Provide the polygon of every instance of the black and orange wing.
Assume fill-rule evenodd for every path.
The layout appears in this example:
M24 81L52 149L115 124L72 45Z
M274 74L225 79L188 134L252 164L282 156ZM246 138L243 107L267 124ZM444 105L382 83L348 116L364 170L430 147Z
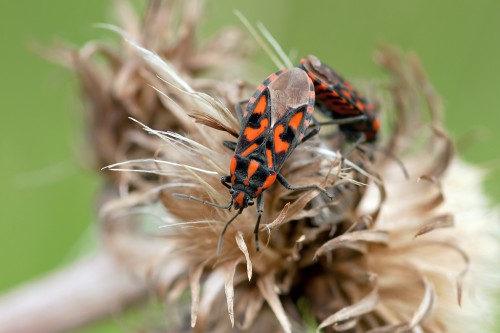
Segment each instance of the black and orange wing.
M271 103L271 116L272 136L266 144L266 153L268 164L272 164L272 168L278 172L284 163L296 147L301 141L311 121L315 99L314 85L304 71L295 68L284 73L270 84L268 88L270 93Z
M314 56L310 55L301 61L300 67L305 70L313 82L315 87L317 102L326 106L333 117L339 118L357 116L373 110L375 106L367 101L365 97L356 91L356 89L329 66L323 63Z
M243 116L242 127L236 147L235 153L243 156L247 156L257 151L260 146L265 142L268 137L271 125L271 116L272 112L271 101L271 94L268 86L282 74L288 70L281 70L269 76L265 81L260 84L248 103L246 108L243 112Z

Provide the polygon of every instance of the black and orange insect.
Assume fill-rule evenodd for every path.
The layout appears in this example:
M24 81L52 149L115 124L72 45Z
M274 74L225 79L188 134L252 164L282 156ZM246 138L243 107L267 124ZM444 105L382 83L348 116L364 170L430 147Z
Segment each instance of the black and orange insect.
M365 142L372 143L376 142L380 128L380 123L376 114L377 106L370 102L349 83L330 67L322 62L315 56L309 55L301 60L297 67L305 71L314 84L316 105L324 115L325 115L333 120L322 122L321 125L338 124L341 131L349 141L354 142L348 151L344 154L343 158L347 157L356 148L361 144ZM373 146L384 153L394 159L401 168L406 178L409 178L408 172L402 162L388 150L382 147L377 147Z
M179 196L204 203L215 207L227 209L233 207L239 211L224 225L216 252L220 253L223 237L227 228L246 207L253 205L256 198L258 215L254 230L256 247L259 251L258 232L259 226L264 208L263 192L274 184L277 179L287 190L301 190L316 189L333 198L326 190L315 184L300 186L291 186L280 173L280 169L299 143L303 142L319 132L319 125L314 126L308 131L309 125L316 122L313 116L315 97L314 86L311 80L305 72L297 68L281 70L271 75L261 84L253 95L248 101L240 102L237 106L238 112L242 118L242 126L237 142L224 142L226 146L235 151L230 163L230 175L221 178L221 183L228 188L232 198L228 205L222 206L189 196L183 195ZM246 109L241 108L247 102Z
M376 116L376 106L370 102L353 87L350 83L343 79L340 75L327 65L323 63L315 56L309 55L301 60L297 67L303 69L307 74L314 84L316 103L321 112L333 120L321 124L338 124L341 132L345 134L348 140L359 143L376 141L380 126L379 121Z

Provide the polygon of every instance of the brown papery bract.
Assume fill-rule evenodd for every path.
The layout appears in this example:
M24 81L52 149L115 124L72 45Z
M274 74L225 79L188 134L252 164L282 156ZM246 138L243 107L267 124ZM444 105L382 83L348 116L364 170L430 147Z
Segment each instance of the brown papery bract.
M225 232L221 254L217 256L216 248L224 224L235 213L176 196L194 197L224 206L231 198L218 179L228 173L230 159L233 153L221 144L223 140L234 140L240 130L240 121L229 103L229 109L211 97L193 89L195 79L178 77L176 73L181 69L131 42L148 67L158 73L163 82L154 86L161 98L175 102L173 114L185 114L192 118L186 127L187 135L158 131L147 124L146 131L162 141L155 151L154 160L134 160L112 167L126 173L131 169L153 172L160 176L150 184L158 195L140 201L161 222L160 229L146 228L156 243L168 249L150 267L163 292L179 294L179 285L191 294L191 325L196 332L220 332L236 330L259 332L276 332L276 324L285 332L304 331L304 311L297 304L306 304L308 312L318 324L318 330L358 332L443 332L456 325L447 321L453 317L466 318L459 306L463 301L466 277L471 269L471 256L460 240L465 236L455 225L453 208L446 204L446 185L443 180L453 158L452 144L440 122L441 104L416 57L388 47L377 51L376 60L389 76L376 93L383 111L395 121L387 127L382 149L367 146L351 155L346 169L340 171L337 151L344 149L345 143L325 128L318 138L299 146L280 172L293 184L317 183L327 187L337 197L331 202L316 191L294 193L276 184L264 193L265 207L260 234L263 245L260 252L256 252L253 230L257 215L254 208L245 209ZM234 95L240 86L217 84L209 92L214 96ZM122 206L109 212L125 214L136 206ZM398 161L391 156L398 157L409 173L408 180ZM160 200L163 211L153 204L156 198Z

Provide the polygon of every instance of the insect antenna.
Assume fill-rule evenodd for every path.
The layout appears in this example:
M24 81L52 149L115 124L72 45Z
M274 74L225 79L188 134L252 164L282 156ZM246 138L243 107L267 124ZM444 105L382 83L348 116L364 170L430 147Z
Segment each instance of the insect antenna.
M186 199L198 202L214 207L222 209L226 209L230 210L232 203L232 201L229 201L229 203L223 206L208 201L202 200L202 199L187 195L183 194L175 193L173 195L179 198Z
M235 220L237 216L241 214L243 210L243 208L240 208L238 212L229 220L226 223L220 235L217 248L217 256L219 256L221 252L222 248L223 238L227 228L228 228L229 224L230 224Z

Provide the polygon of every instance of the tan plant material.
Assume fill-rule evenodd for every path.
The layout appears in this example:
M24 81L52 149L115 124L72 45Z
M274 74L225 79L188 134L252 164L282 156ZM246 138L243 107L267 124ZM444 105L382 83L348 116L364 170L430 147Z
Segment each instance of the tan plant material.
M318 330L360 332L445 332L450 325L443 318L459 316L465 280L471 264L469 253L460 243L460 231L454 228L453 211L446 207L445 185L440 182L454 157L451 141L440 125L440 100L428 82L416 57L390 48L383 48L377 54L377 62L389 73L385 86L389 94L380 101L383 110L392 110L393 125L388 128L385 144L389 154L379 151L357 152L349 158L348 168L340 171L336 152L345 145L327 134L300 146L285 165L281 172L293 184L319 183L335 193L337 199L331 202L315 191L293 193L277 185L264 192L265 206L260 238L268 240L260 252L256 251L252 232L257 216L255 210L248 207L227 230L221 255L217 256L216 247L224 224L235 213L173 196L177 193L222 205L231 200L227 190L218 180L228 173L229 161L233 153L220 144L224 140L230 140L238 131L238 119L226 108L183 84L170 82L175 75L167 74L166 84L156 88L166 96L182 93L186 98L178 103L187 113L196 108L198 124L185 136L145 129L165 141L154 157L162 163L145 167L143 161L128 161L129 167L161 173L162 178L158 185L162 204L168 217L161 232L153 232L171 251L155 268L160 272L171 270L171 262L184 261L191 270L177 270L176 282L188 278L191 297L191 326L198 332L230 331L234 328L258 332L276 331L262 327L262 320L271 312L283 332L301 331L305 329L298 301L305 302L318 325ZM163 60L149 55L144 49L136 48L154 67L161 68ZM399 157L411 176L407 180L399 162L390 156ZM228 311L214 311L225 299ZM171 287L167 284L162 289L168 293ZM431 121L424 121L427 113Z

